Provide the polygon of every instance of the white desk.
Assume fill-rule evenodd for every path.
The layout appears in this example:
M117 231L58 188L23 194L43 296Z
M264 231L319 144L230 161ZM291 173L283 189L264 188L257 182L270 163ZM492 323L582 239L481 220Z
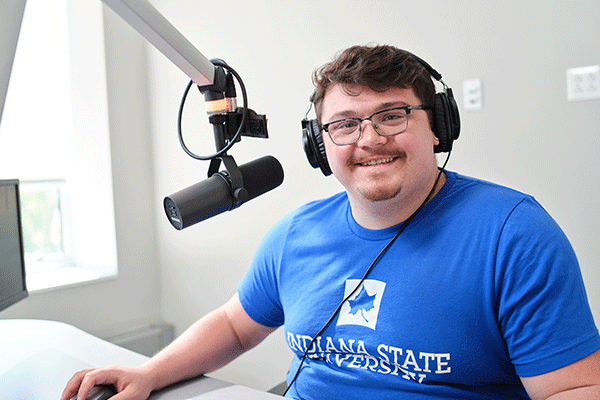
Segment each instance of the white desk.
M147 357L107 342L67 324L49 321L33 320L0 320L0 400L55 400L59 398L66 383L74 373L82 369L107 365L135 366L147 361ZM273 400L281 397L253 389L231 384L208 377L201 377L178 384L152 394L150 400L185 400L234 399L239 398L261 400Z

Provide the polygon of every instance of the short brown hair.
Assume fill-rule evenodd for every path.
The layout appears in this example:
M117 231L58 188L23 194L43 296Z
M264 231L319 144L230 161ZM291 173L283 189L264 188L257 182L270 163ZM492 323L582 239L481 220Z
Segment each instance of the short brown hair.
M433 106L435 97L435 87L430 74L420 62L409 52L387 45L369 45L367 46L353 46L341 52L330 62L317 69L313 75L313 82L316 88L311 100L314 104L317 116L320 122L322 107L322 103L328 88L334 84L367 86L375 91L384 91L393 87L402 88L412 88L416 95L425 106Z

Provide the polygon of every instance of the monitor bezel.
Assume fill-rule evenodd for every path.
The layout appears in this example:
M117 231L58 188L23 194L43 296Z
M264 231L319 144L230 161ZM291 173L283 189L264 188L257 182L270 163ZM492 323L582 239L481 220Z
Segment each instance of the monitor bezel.
M29 293L27 288L23 240L23 235L20 200L20 186L19 188L20 181L17 179L5 179L0 181L0 187L5 186L13 186L15 189L16 203L17 225L19 240L19 244L21 256L21 280L22 286L19 291L11 294L4 298L0 298L0 311L1 311L28 297ZM0 297L2 297L1 293Z

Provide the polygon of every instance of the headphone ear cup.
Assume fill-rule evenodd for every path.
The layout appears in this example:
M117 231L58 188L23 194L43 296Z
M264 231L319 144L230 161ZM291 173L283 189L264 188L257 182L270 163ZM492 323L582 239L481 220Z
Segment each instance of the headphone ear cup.
M435 94L434 115L434 127L433 132L439 140L439 144L433 147L435 153L447 152L451 151L454 140L458 139L460 131L460 122L457 105L452 95L451 89L448 89L447 92L443 92Z
M303 119L302 122L302 130L304 150L310 164L314 168L320 168L322 172L326 177L332 174L326 155L325 147L323 142L321 129L316 119L311 120Z
M433 114L434 126L433 131L440 143L434 146L434 152L437 153L446 152L451 149L452 145L449 135L449 128L447 124L447 107L445 103L445 93L436 93Z

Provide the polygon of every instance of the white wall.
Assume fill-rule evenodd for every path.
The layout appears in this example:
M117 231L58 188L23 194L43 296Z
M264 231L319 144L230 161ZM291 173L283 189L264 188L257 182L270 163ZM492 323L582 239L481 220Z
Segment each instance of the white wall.
M24 318L45 319L66 322L92 333L101 335L121 330L136 325L160 320L160 301L158 289L158 268L156 252L153 188L154 186L150 128L149 124L145 41L128 30L114 14L107 12L105 46L111 153L117 253L119 273L117 277L94 283L64 289L33 293L28 298L5 310L0 314L0 318ZM86 71L73 71L80 74ZM79 6L84 7L83 3L78 2Z
M158 205L155 210L159 254L162 316L175 324L179 332L203 314L232 296L261 236L277 219L306 201L341 190L333 178L325 178L306 163L300 140L300 121L304 115L312 89L310 77L313 69L330 59L335 52L350 45L372 42L390 43L417 53L441 72L462 103L462 81L477 77L484 81L484 110L462 113L463 130L449 164L449 169L506 184L534 195L561 224L578 252L596 319L600 321L600 271L597 266L600 255L600 214L596 207L600 193L596 182L600 169L594 161L600 133L600 101L567 103L566 68L598 64L600 6L597 0L579 1L470 1L466 0L405 2L377 0L361 1L256 1L234 0L224 3L189 0L155 0L154 5L208 58L223 58L240 73L248 88L250 107L269 116L269 141L246 138L230 152L240 164L265 154L272 154L282 162L286 175L283 186L235 210L179 232L171 228ZM149 88L151 92L156 174L155 199L159 206L163 197L206 177L207 163L192 160L180 149L176 134L176 112L187 78L162 55L151 48ZM279 332L265 344L213 375L265 389L283 378L290 358ZM196 92L189 96L184 131L192 147L202 154L213 152L212 131L204 115L202 98Z

